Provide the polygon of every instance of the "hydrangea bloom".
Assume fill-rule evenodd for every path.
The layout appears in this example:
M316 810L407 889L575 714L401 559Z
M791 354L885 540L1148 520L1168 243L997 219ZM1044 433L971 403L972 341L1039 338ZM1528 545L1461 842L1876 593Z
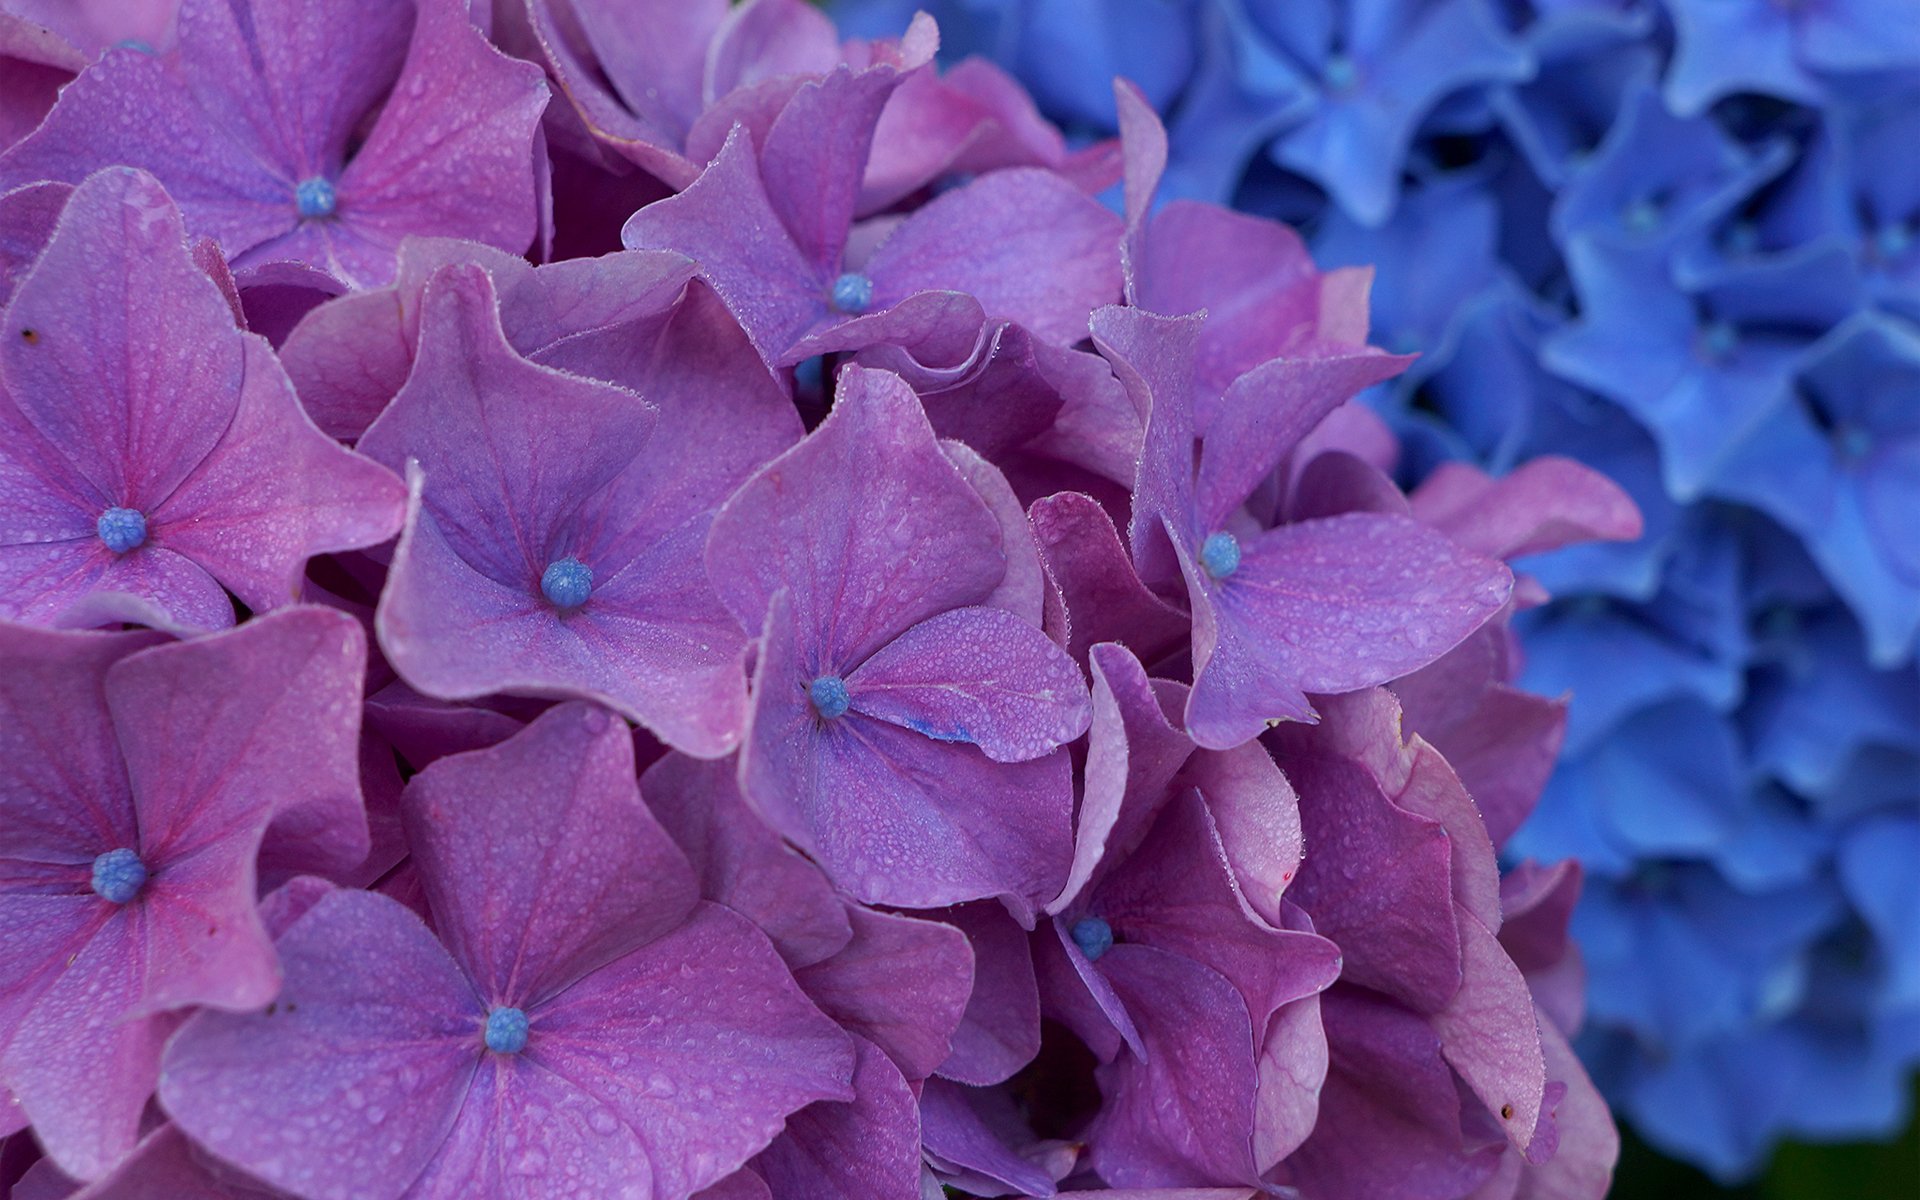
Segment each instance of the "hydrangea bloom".
M1887 933L1884 912L1912 901L1915 868L1894 853L1918 821L1914 658L1920 601L1905 514L1920 505L1912 458L1911 395L1920 196L1904 163L1920 108L1920 29L1898 0L1795 5L1716 0L1533 3L1207 0L1161 7L1162 26L1107 18L1108 44L1082 31L1122 4L969 0L932 9L969 18L950 48L989 55L1030 82L1051 114L1095 135L1126 124L1092 87L1115 61L1170 48L1151 98L1170 118L1169 188L1302 223L1323 263L1377 265L1372 312L1382 346L1423 356L1377 397L1410 443L1409 479L1444 459L1469 459L1501 475L1532 454L1571 455L1625 483L1648 520L1642 541L1526 562L1560 599L1521 616L1533 689L1574 691L1564 765L1517 851L1584 859L1591 875L1575 926L1592 950L1594 1028L1582 1047L1607 1092L1657 1145L1729 1178L1752 1172L1778 1137L1877 1137L1900 1127L1910 1103L1901 1081L1920 1059L1908 945ZM1337 143L1330 95L1347 87L1356 101L1385 85L1407 101L1366 142ZM844 0L850 25L864 32L897 17L894 0ZM1419 48L1396 75L1358 70L1366 55Z
M1618 1146L1611 1120L1565 1042L1585 1016L1568 924L1583 877L1575 863L1499 865L1568 732L1565 702L1520 690L1515 620L1548 595L1513 559L1640 532L1633 502L1596 472L1552 456L1494 475L1458 466L1402 493L1393 431L1350 399L1408 365L1368 343L1368 268L1321 269L1292 230L1204 203L1154 204L1171 148L1145 92L1117 85L1121 140L1072 149L1006 74L979 62L938 70L930 18L850 42L799 1L275 6L189 0L138 10L158 40L100 49L108 28L80 7L31 38L82 56L69 83L0 158L0 353L8 555L181 567L196 592L98 571L62 591L23 575L0 618L0 825L0 1186L19 1196L756 1200L1077 1194L1598 1200ZM1837 491L1877 530L1905 465L1896 442ZM1338 30L1390 75L1425 35L1357 17ZM1374 92L1325 103L1323 148L1400 101ZM1882 832L1843 850L1849 886L1868 890L1899 862ZM1432 4L1415 15L1487 45L1478 5ZM138 100L168 119L143 141L113 120ZM1815 771L1819 745L1779 738L1783 762ZM1506 58L1461 60L1467 77L1518 78ZM1790 928L1728 950L1765 962ZM1407 287L1405 311L1430 315L1438 288ZM1434 101L1447 72L1404 81ZM1118 213L1091 197L1123 177ZM1373 190L1406 149L1386 143Z

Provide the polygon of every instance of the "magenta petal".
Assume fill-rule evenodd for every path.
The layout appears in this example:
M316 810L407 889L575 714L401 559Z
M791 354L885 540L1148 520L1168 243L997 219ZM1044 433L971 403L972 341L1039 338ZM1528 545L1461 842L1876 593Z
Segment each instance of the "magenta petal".
M1060 896L1048 906L1049 913L1065 912L1098 875L1139 845L1167 797L1167 787L1195 750L1192 741L1166 717L1143 666L1124 647L1114 644L1095 645L1088 659L1094 679L1091 728L1085 768L1084 792L1077 819L1073 867Z
M1041 1047L1040 999L1027 935L999 905L985 902L955 908L944 918L965 932L973 951L972 989L961 1021L952 1038L952 1052L939 1066L939 1076L980 1087L1004 1081L1032 1060Z
M1468 1147L1461 1123L1459 1094L1453 1074L1441 1056L1439 1042L1422 1018L1363 990L1338 987L1321 999L1322 1015L1329 1042L1331 1064L1320 1102L1320 1120L1314 1134L1280 1168L1278 1180L1298 1187L1304 1194L1336 1200L1418 1200L1470 1194L1496 1167L1502 1145Z
M856 1036L857 1058L852 1083L855 1097L850 1104L821 1100L788 1118L785 1133L755 1159L754 1166L778 1196L819 1200L921 1200L921 1127L917 1096L892 1062L875 1046Z
M377 894L342 889L318 901L277 943L286 980L275 1006L249 1015L202 1012L185 1024L169 1045L161 1074L160 1101L186 1133L224 1160L289 1191L314 1197L344 1192L371 1200L398 1200L447 1136L483 1054L479 1027L485 1010L448 955L421 922L401 905Z
M859 935L848 919L865 915L865 910L848 911L821 870L791 848L748 807L738 788L735 764L728 761L702 761L673 752L645 770L641 792L650 809L691 861L700 880L702 897L727 906L754 921L771 939L791 968L798 970L841 953L855 953L848 940Z
M534 141L550 93L540 69L497 52L469 22L466 5L453 0L421 0L411 45L399 81L362 145L339 178L341 235L332 247L337 273L362 287L384 284L394 276L393 253L405 235L427 233L468 238L516 254L532 244L537 228ZM252 256L258 259L276 249L264 246Z
M876 122L902 77L893 67L884 65L857 72L843 66L798 88L761 141L760 168L774 209L806 261L821 278L831 279L839 274L842 253L852 221L863 165L867 160Z
M1640 536L1643 526L1637 506L1619 486L1605 476L1573 460L1550 456L1533 459L1497 481L1462 463L1443 464L1419 486L1411 498L1415 517L1442 531L1463 546L1489 556L1510 559L1543 552L1566 545L1595 540L1630 541Z
M714 519L707 552L707 571L723 601L745 628L758 632L766 622L771 595L784 587L790 594L791 618L800 629L825 635L820 666L848 671L912 625L953 608L982 602L1004 578L1007 561L995 515L940 448L912 390L890 373L851 367L842 372L833 412L807 439L770 463L739 489Z
M1007 567L1000 583L981 603L1009 612L1038 627L1045 627L1048 587L1040 555L1028 517L1006 476L997 467L965 444L943 439L942 449L987 505L999 523Z
M769 363L779 361L793 343L830 315L826 298L834 277L821 275L807 260L780 222L763 183L751 138L737 128L703 174L681 193L642 208L623 226L622 242L627 248L675 250L697 261L702 276L716 289Z
M1562 1034L1542 1023L1542 1043L1549 1079L1565 1082L1566 1093L1553 1114L1560 1144L1550 1162L1525 1164L1521 1169L1522 1180L1514 1200L1592 1200L1607 1194L1620 1148L1619 1134L1607 1105Z
M945 742L969 742L998 763L1035 759L1076 738L1086 730L1090 716L1085 686L1077 665L1037 627L997 607L956 608L922 621L879 649L846 678L853 710Z
M1093 1165L1104 1180L1121 1187L1162 1187L1253 1182L1257 1177L1253 1156L1255 1088L1254 1036L1244 1004L1231 983L1203 965L1149 946L1115 945L1097 964L1133 1016L1146 1050L1144 1061L1128 1051L1098 1069L1104 1106L1088 1132Z
M143 913L123 910L107 920L42 994L0 1058L0 1070L32 1122L38 1141L64 1172L78 1179L96 1179L132 1150L137 1138L140 1118L154 1087L162 1046L178 1021L178 1016L130 1016L140 1001L140 970L147 952Z
M975 975L975 956L965 934L950 924L918 919L847 904L844 918L852 927L852 939L832 957L796 971L797 982L822 1011L863 1041L879 1046L910 1080L927 1079L947 1059L968 1004Z
M928 202L899 226L866 264L878 294L933 290L965 292L977 297L988 316L1010 319L1043 340L1069 346L1087 336L1087 313L1116 299L1120 292L1120 220L1053 172L1020 168L992 172Z
M246 344L247 374L232 421L213 450L152 515L156 538L197 562L256 612L278 607L297 599L307 560L317 554L376 545L399 531L405 491L391 471L344 449L320 432L300 408L290 383L264 342L250 338Z
M84 1190L83 1200L262 1200L283 1195L206 1155L172 1123L146 1135L136 1148L112 1173ZM15 1190L15 1200L33 1200L25 1190ZM44 1200L54 1200L54 1193L47 1192Z
M1499 1123L1516 1149L1527 1150L1541 1116L1546 1076L1538 1024L1525 980L1492 933L1469 912L1459 912L1463 983L1449 1005L1432 1018L1433 1029L1442 1040L1442 1054Z
M1076 659L1085 659L1091 646L1103 642L1120 642L1137 655L1153 661L1185 639L1191 623L1188 616L1147 589L1139 579L1108 513L1090 496L1068 491L1034 501L1030 517L1050 577L1061 590L1072 620L1070 648Z
M1237 887L1250 909L1275 928L1289 928L1282 898L1297 873L1306 850L1298 801L1293 788L1264 746L1249 743L1229 751L1210 751L1193 756L1176 785L1198 788L1214 825Z
M921 1118L925 1148L930 1161L947 1173L975 1175L1014 1190L1014 1194L1043 1197L1055 1194L1054 1182L1042 1168L1013 1151L984 1119L973 1103L980 1094L959 1084L937 1079L929 1080L921 1096Z
M72 185L53 182L39 182L0 192L0 308L10 299L19 281L26 276L53 234L60 215L73 191ZM5 17L0 17L0 41L4 41ZM4 134L0 132L0 145L5 142Z
M1504 565L1463 551L1436 533L1406 518L1353 514L1275 528L1246 543L1238 571L1224 581L1205 577L1190 561L1184 564L1196 602L1195 644L1196 680L1187 708L1188 728L1202 745L1224 749L1255 737L1271 718L1310 716L1305 692L1345 693L1389 680L1433 661L1504 607L1512 582Z
M531 1014L535 1029L525 1059L607 1107L621 1129L620 1162L598 1161L604 1192L617 1194L617 1182L650 1177L657 1196L683 1196L720 1181L779 1134L786 1116L818 1100L852 1101L855 1052L850 1039L806 1000L766 938L741 916L704 902L682 927L605 966ZM625 1058L616 1067L609 1054Z
M823 729L807 699L808 672L800 668L784 591L774 599L755 683L755 704L741 761L743 791L768 822L820 862L837 884L862 902L933 908L989 896L1002 896L1024 917L1056 892L1070 853L1071 767L1065 750L1023 763L993 763L972 746L938 742L917 733L850 712Z
M1305 840L1308 850L1288 897L1312 915L1317 929L1343 949L1345 980L1395 996L1417 1010L1431 1013L1447 1006L1460 985L1459 935L1453 914L1450 849L1442 826L1393 805L1371 774L1349 759L1282 753L1280 762L1298 790Z
M1402 371L1410 360L1372 351L1328 357L1277 360L1260 365L1234 381L1222 395L1205 430L1195 486L1197 519L1202 535L1222 527L1233 512L1289 452L1330 413L1359 392Z
M698 900L698 887L685 858L640 802L630 735L623 724L601 709L576 703L554 708L499 746L440 759L410 781L403 800L408 839L442 938L489 1003L525 1008L561 992L590 971L679 925Z

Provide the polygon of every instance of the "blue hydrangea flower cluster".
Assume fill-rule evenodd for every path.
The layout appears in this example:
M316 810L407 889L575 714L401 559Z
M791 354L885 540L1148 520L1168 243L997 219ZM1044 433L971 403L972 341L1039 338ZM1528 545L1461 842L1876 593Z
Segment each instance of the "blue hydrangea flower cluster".
M1777 1139L1885 1137L1906 1120L1904 1082L1920 1050L1920 678L1920 169L1920 21L1910 0L918 0L941 20L947 55L986 54L1019 73L1055 117L1091 136L1111 128L1110 75L1127 73L1168 116L1173 141L1166 192L1230 202L1302 227L1323 264L1378 263L1374 325L1380 344L1424 357L1378 397L1410 442L1408 474L1460 457L1498 472L1541 452L1575 456L1625 483L1648 517L1640 543L1580 547L1535 571L1557 600L1525 618L1531 688L1576 692L1563 767L1513 853L1583 858L1592 876L1574 925L1589 954L1591 1026L1582 1049L1610 1098L1650 1141L1727 1179L1754 1171ZM841 7L849 26L893 22L917 0L862 0Z

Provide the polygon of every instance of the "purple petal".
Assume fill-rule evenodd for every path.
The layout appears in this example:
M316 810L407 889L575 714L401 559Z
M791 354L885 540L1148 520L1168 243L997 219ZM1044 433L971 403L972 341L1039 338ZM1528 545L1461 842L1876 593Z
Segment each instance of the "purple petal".
M1033 531L1026 514L1008 479L1000 470L968 446L944 439L941 447L995 515L1000 527L1008 567L999 585L981 603L1008 612L1035 626L1044 626L1048 586Z
M1227 579L1206 578L1191 561L1184 564L1196 601L1195 640L1196 680L1187 708L1187 727L1203 746L1224 748L1251 739L1273 718L1310 716L1304 692L1346 693L1405 674L1439 657L1505 606L1512 577L1502 564L1463 551L1441 536L1405 518L1352 514L1273 529L1246 543L1238 569Z
M1119 642L1140 656L1155 660L1184 639L1190 626L1190 618L1144 587L1135 571L1106 511L1091 496L1067 491L1035 501L1031 511L1033 527L1050 577L1063 593L1072 624L1070 648L1076 659L1086 659L1090 647L1102 642Z
M773 208L808 264L820 278L837 277L876 123L902 77L892 66L881 65L857 73L844 66L797 89L761 142L760 167Z
M860 934L848 921L863 914L846 910L822 871L786 844L747 805L738 788L734 762L701 761L672 753L647 769L642 779L642 795L652 812L691 861L700 880L702 897L727 906L754 921L771 939L791 968L798 970L843 952L854 953L848 941Z
M1113 301L1120 294L1119 219L1051 171L1018 168L992 172L932 200L906 219L876 251L865 266L879 296L932 290L965 292L977 298L988 316L1012 320L1047 342L1070 345L1087 336L1087 312Z
M1147 1052L1144 1060L1127 1051L1098 1069L1104 1105L1087 1133L1093 1166L1104 1180L1121 1187L1163 1187L1252 1182L1258 1177L1252 1155L1255 1086L1254 1037L1244 1005L1232 984L1206 967L1166 951L1138 945L1116 945L1099 960L1099 967L1133 1016Z
M1040 1001L1027 935L999 905L985 902L958 907L945 914L945 919L965 932L972 949L972 986L963 1017L953 1035L951 1053L939 1066L939 1076L980 1087L1004 1081L1030 1062L1041 1048Z
M1495 558L1512 559L1590 540L1631 541L1641 536L1643 524L1636 504L1616 483L1590 468L1568 459L1550 456L1534 459L1496 481L1464 463L1442 464L1412 495L1413 514L1469 549Z
M996 762L1018 762L1040 757L1081 736L1090 718L1085 686L1077 666L1035 626L999 608L976 607L949 610L917 624L874 653L846 678L854 710L942 741L971 743Z
M409 782L403 801L407 832L437 926L450 951L490 1004L525 1008L563 991L589 972L680 925L699 898L692 868L640 801L630 735L623 724L600 709L577 703L558 706L497 747L440 759Z
M777 1195L822 1200L921 1200L921 1131L917 1096L886 1056L872 1044L855 1037L857 1057L852 1083L855 1097L850 1104L822 1100L789 1117L784 1134L755 1159L755 1167Z
M817 666L847 671L915 624L953 608L980 603L1002 581L1007 561L995 515L941 450L913 393L897 376L850 366L840 376L837 400L830 415L807 439L769 464L739 489L714 519L707 552L707 571L723 601L745 628L758 632L766 622L772 593L785 588L808 657L823 656Z
M824 1012L863 1041L878 1045L913 1082L929 1077L948 1057L972 991L975 958L966 936L951 924L912 918L848 904L844 912L853 936L834 956L795 972L801 987Z
M1037 1165L1014 1152L982 1118L973 1102L978 1093L964 1086L936 1078L928 1082L921 1096L921 1117L926 1153L939 1167L950 1173L967 1172L1001 1184L1024 1196L1053 1196L1055 1182Z
M1443 1055L1498 1122L1516 1149L1527 1150L1541 1116L1546 1079L1539 1027L1525 980L1492 933L1470 911L1459 912L1463 983L1447 1008L1433 1015L1433 1031L1441 1038Z
M203 1011L183 1026L168 1046L160 1083L160 1100L184 1132L222 1159L279 1187L304 1195L349 1194L374 1200L398 1200L445 1140L485 1053L479 1030L486 1011L451 959L422 923L400 904L374 893L340 890L322 898L276 944L286 976L280 998L266 1011L243 1015Z
M807 1001L765 937L741 916L703 902L684 926L589 975L539 1010L525 1057L573 1091L603 1104L615 1121L614 1137L579 1138L583 1145L554 1147L551 1155L598 1174L597 1188L610 1194L634 1178L651 1178L656 1195L683 1196L720 1181L774 1139L788 1115L818 1100L852 1101L855 1053L851 1040ZM516 1097L509 1109L533 1104Z

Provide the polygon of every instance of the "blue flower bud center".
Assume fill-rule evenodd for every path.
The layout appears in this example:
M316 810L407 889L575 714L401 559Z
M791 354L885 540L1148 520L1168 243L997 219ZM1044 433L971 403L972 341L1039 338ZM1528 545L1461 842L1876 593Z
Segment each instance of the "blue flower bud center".
M314 176L299 182L295 190L295 197L299 215L304 219L324 219L334 215L337 205L337 192L332 182L322 177Z
M1701 346L1705 354L1711 359L1720 360L1731 356L1739 346L1740 336L1738 329L1732 323L1722 320L1717 320L1706 326L1700 333Z
M850 709L850 694L844 680L838 676L823 676L814 680L808 687L809 700L820 717L831 720L842 716Z
M133 849L119 848L98 855L92 866L91 886L94 892L111 903L121 905L128 903L140 892L149 876L148 869Z
M1352 59L1345 54L1335 53L1327 59L1324 67L1323 80L1327 90L1335 92L1344 92L1354 87L1358 80L1358 67Z
M551 562L543 572L540 584L543 595L556 607L562 609L575 609L586 603L592 592L593 575L591 569L577 558L570 556Z
M144 515L137 510L123 507L110 507L101 513L96 522L96 531L101 541L115 554L124 554L142 545L147 538L147 524Z
M503 1054L517 1054L524 1050L529 1038L530 1022L524 1011L513 1007L498 1007L489 1012L485 1023L484 1036L485 1045L490 1051Z
M1207 536L1201 548L1200 555L1201 563L1208 575L1215 579L1224 579L1236 573L1241 561L1241 548L1237 539L1232 533L1219 531Z
M1077 921L1070 930L1070 937L1089 961L1097 961L1116 943L1111 926L1104 919L1094 916L1088 916Z
M873 298L873 283L868 277L857 273L846 273L839 276L834 282L831 289L831 303L833 308L842 313L853 315L864 313L871 306Z

